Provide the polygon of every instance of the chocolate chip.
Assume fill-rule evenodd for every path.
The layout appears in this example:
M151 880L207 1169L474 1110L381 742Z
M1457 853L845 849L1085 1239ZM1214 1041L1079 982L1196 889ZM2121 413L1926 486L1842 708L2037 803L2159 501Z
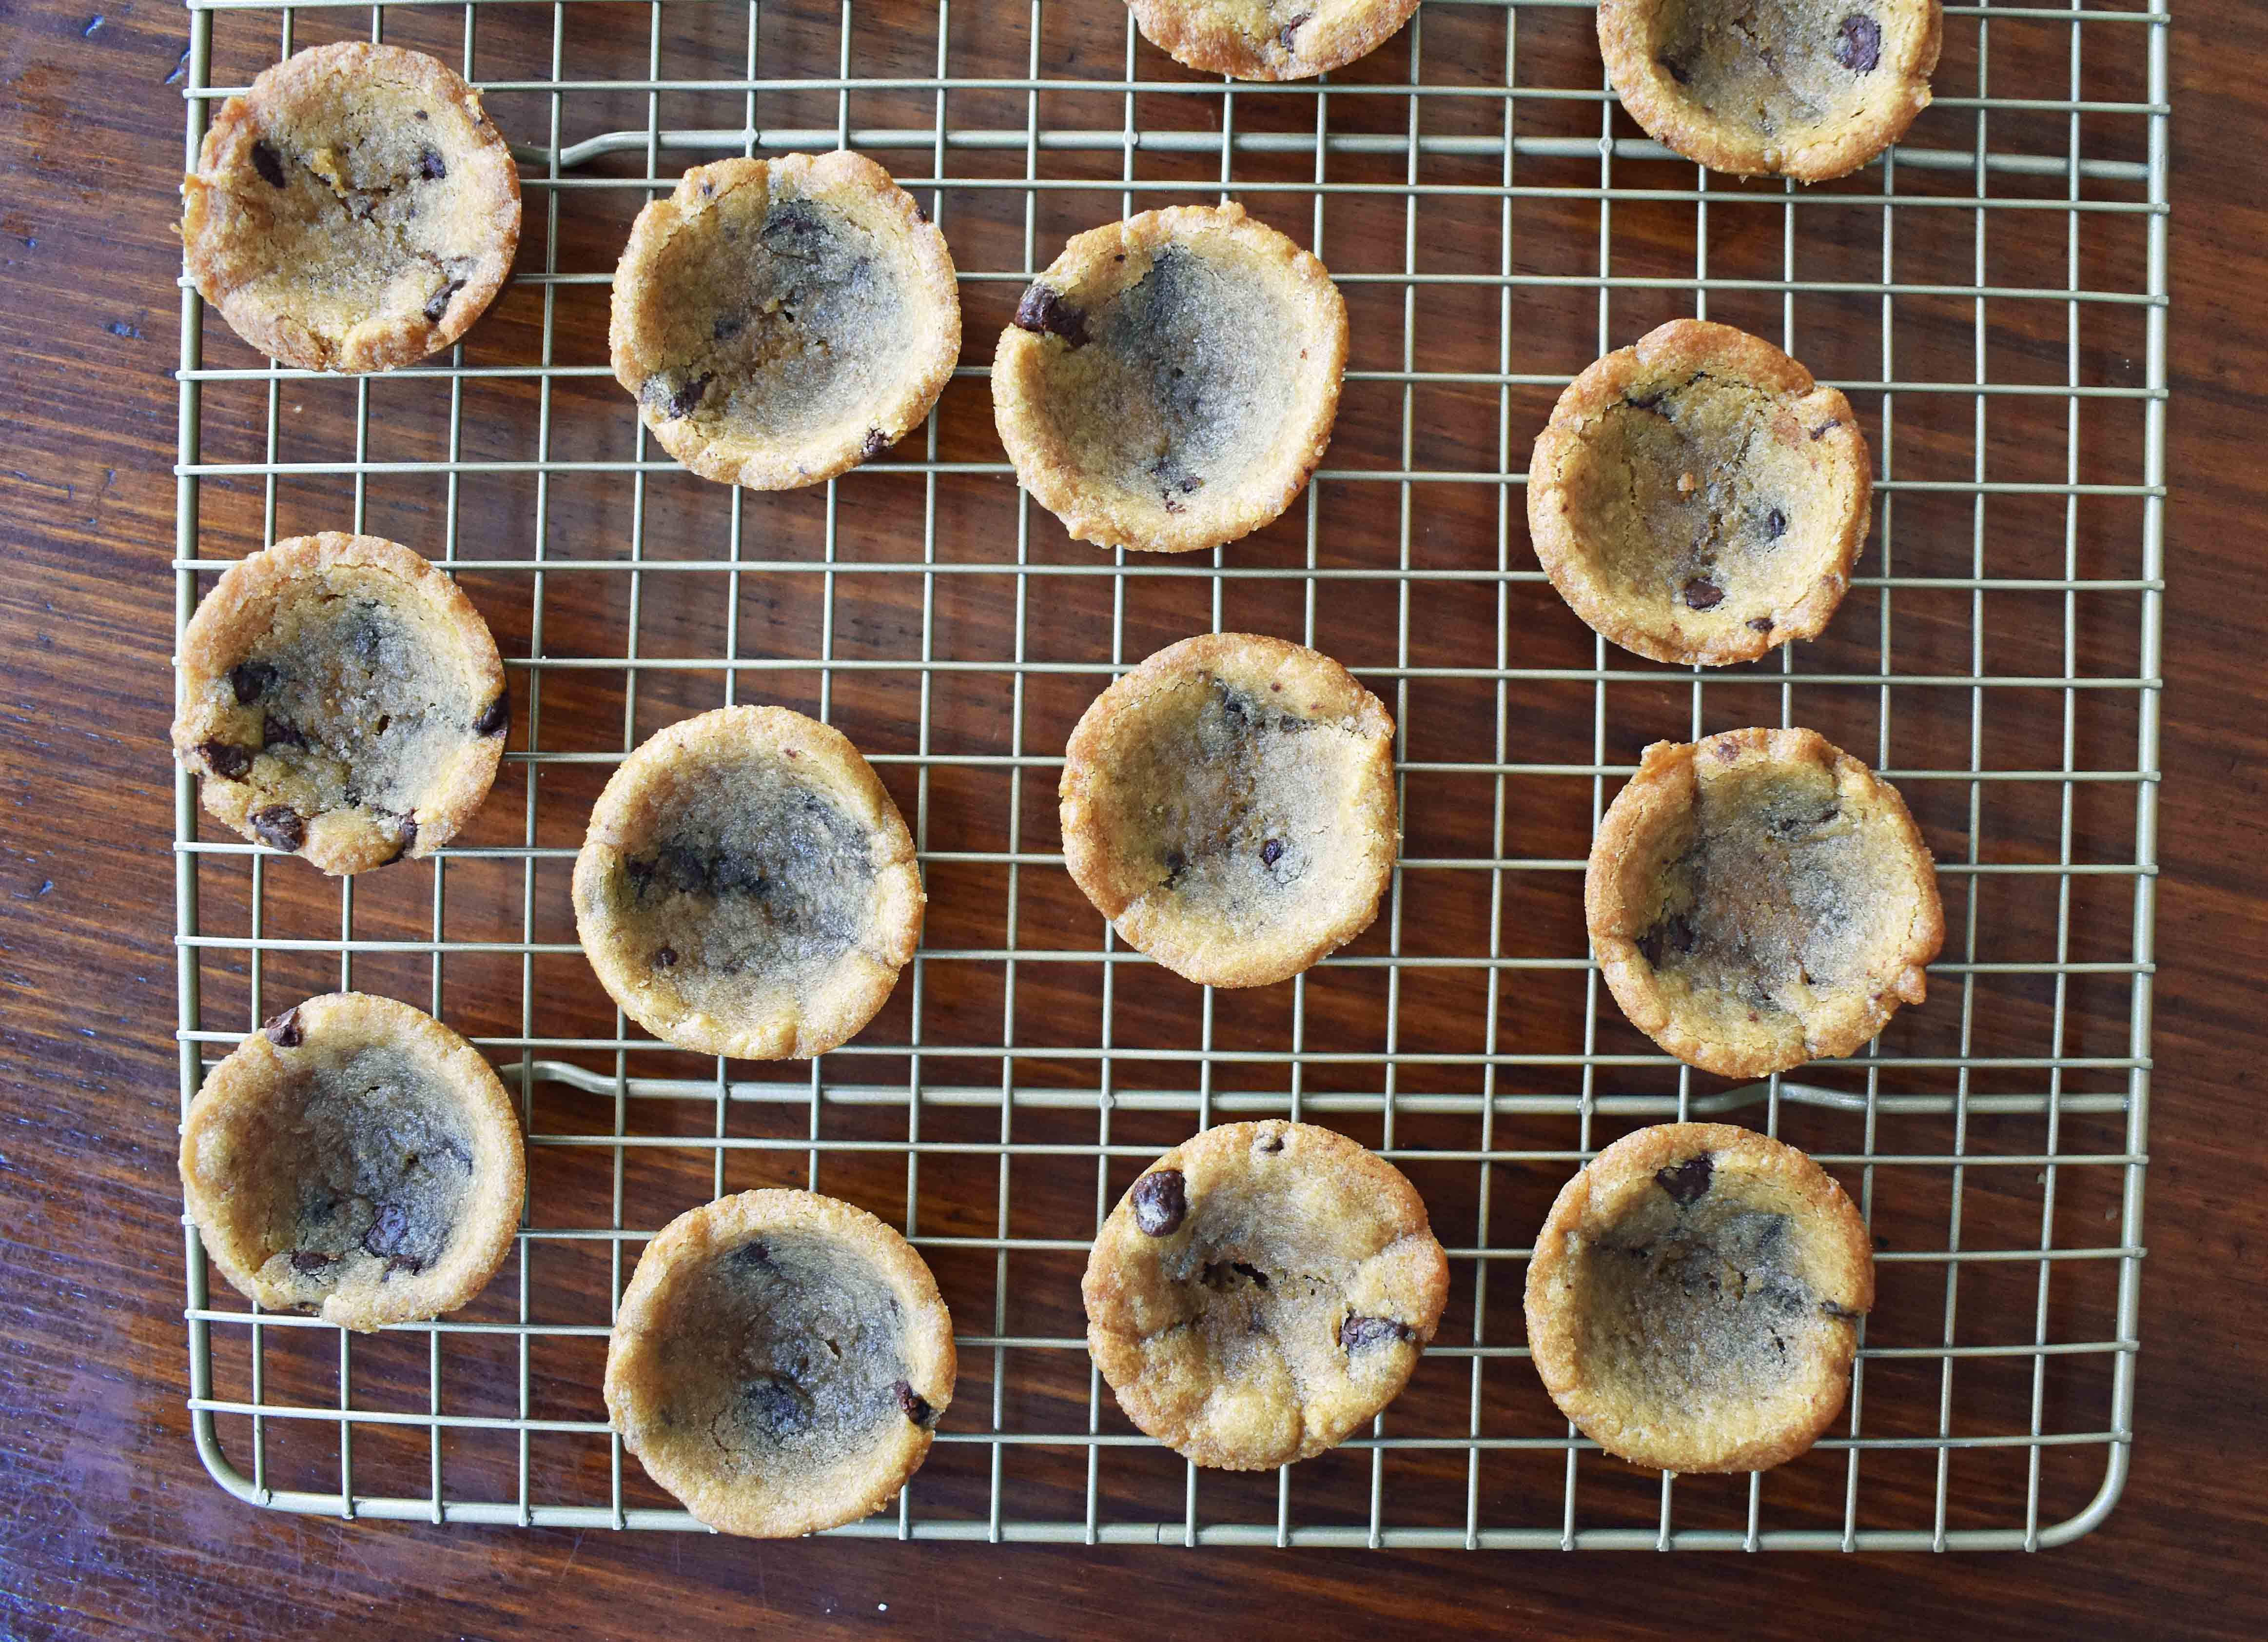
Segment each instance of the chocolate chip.
M1279 840L1270 839L1263 842L1259 852L1264 866L1274 867L1284 854L1284 846Z
M1278 31L1278 43L1286 53L1295 50L1294 37L1298 30L1312 18L1313 12L1300 12L1287 21Z
M699 405L713 379L713 374L705 373L672 386L665 375L649 377L641 388L639 396L642 402L666 419L679 419L690 415Z
M430 117L426 111L421 109L413 111L413 117L421 122L427 122Z
M286 178L280 154L276 148L264 140L258 140L253 144L251 152L252 163L258 174L271 186L279 189L286 187Z
M872 460L890 448L895 441L880 429L876 428L869 431L862 443L861 451L861 461Z
M271 751L281 748L304 748L307 743L305 733L292 721L271 714L266 717L263 725L263 751Z
M1771 633L1775 625L1773 618L1767 617L1760 617L1749 619L1747 625L1751 630L1760 633Z
M674 947L665 944L654 953L652 961L654 967L665 969L673 967L679 962L679 955Z
M1676 84L1684 85L1690 84L1690 70L1687 64L1667 55L1657 56L1657 64L1667 71Z
M801 201L791 201L775 206L771 211L761 233L761 237L770 241L777 233L796 238L820 232L822 226L816 208Z
M1053 333L1062 337L1070 348L1077 349L1088 342L1086 313L1065 301L1061 293L1043 284L1035 281L1022 294L1013 321L1016 326L1035 334Z
M1765 532L1768 540L1777 540L1785 535L1787 526L1786 516L1781 509L1774 508L1769 512L1765 522Z
M299 1250L291 1253L290 1262L294 1270L302 1274L313 1274L323 1270L336 1262L338 1256L313 1251Z
M720 314L712 320L712 340L720 343L730 341L746 329L747 316L740 314Z
M630 881L634 894L642 899L655 876L655 863L637 858L628 858L623 862L624 872Z
M1130 1195L1136 1224L1144 1234L1153 1237L1168 1236L1182 1224L1187 1213L1186 1183L1182 1172L1174 1169L1160 1169L1146 1173L1136 1182Z
M288 852L298 851L305 843L306 825L304 818L289 805L273 805L252 811L247 818L258 839L273 848Z
M895 1382L895 1393L899 1405L908 1419L917 1426L929 1427L936 1419L936 1411L927 1401L913 1389L908 1381L901 1379Z
M1374 1316L1349 1315L1341 1324L1338 1334L1340 1346L1350 1351L1385 1342L1413 1342L1418 1336L1415 1329L1394 1319Z
M409 1216L401 1205L387 1202L379 1204L373 1224L363 1235L361 1245L367 1254L379 1257L391 1257L401 1254L410 1231Z
M743 1389L743 1397L753 1417L772 1436L790 1436L807 1430L810 1423L808 1399L802 1390L783 1377L765 1374L749 1381Z
M1838 425L1837 422L1831 419L1810 431L1809 439L1815 442L1823 438Z
M272 664L254 661L248 661L232 669L229 676L232 692L240 706L254 704L278 678L278 670Z
M1688 606L1697 610L1709 610L1720 603L1725 595L1718 585L1704 577L1697 577L1687 581L1682 589L1682 597Z
M445 179L447 174L446 163L438 150L429 146L421 151L417 164L417 174L423 180L431 181Z
M1703 1152L1671 1167L1657 1170L1654 1177L1658 1184L1681 1206L1691 1205L1710 1190L1714 1165L1709 1153Z
M1866 73L1875 68L1879 61L1881 34L1881 26L1873 17L1863 14L1851 14L1842 20L1840 31L1832 48L1835 59L1840 65L1855 73Z
M389 1279L399 1273L416 1275L426 1268L427 1261L420 1257L404 1254L397 1254L387 1258L384 1277Z
M472 724L473 734L484 736L502 735L508 729L511 715L508 689L499 693Z
M1638 938L1636 943L1650 966L1660 968L1665 957L1686 955L1694 950L1699 940L1687 913L1673 913L1658 921Z
M1271 1134L1265 1136L1260 1143L1260 1150L1266 1154L1280 1154L1285 1149L1285 1141L1282 1134Z
M252 751L233 743L216 739L202 743L196 750L212 773L225 779L241 779L250 769L253 758Z
M263 1032L276 1047L289 1048L299 1047L304 1041L304 1029L299 1021L298 1006L294 1006L268 1021L262 1028Z
M438 323L442 321L454 298L464 287L467 282L463 277L449 279L429 299L423 309L425 319L431 323Z
M1188 864L1186 855L1180 849L1169 849L1164 854L1163 863L1167 870L1166 886L1171 888L1184 871Z
M396 817L398 847L385 864L391 864L402 859L414 846L418 835L418 825L413 815L405 814Z

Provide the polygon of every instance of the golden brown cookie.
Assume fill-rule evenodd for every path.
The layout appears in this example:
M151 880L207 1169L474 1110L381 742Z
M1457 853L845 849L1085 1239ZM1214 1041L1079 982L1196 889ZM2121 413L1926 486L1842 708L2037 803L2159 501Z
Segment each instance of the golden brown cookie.
M996 425L1022 484L1078 538L1101 545L1170 553L1209 548L1241 537L1281 515L1306 483L1328 446L1348 348L1344 304L1322 263L1233 203L1153 211L1078 235L1027 291L996 351L991 377Z
M1852 172L1899 139L1930 100L1929 80L1940 54L1942 18L1940 0L1599 0L1597 25L1602 57L1614 88L1630 114L1656 141L1712 169L1743 175L1774 173L1806 181L1827 181Z
M597 976L622 1010L657 1038L702 1053L762 1059L815 1056L848 1040L878 1012L917 943L924 900L910 836L887 791L849 740L829 727L782 707L742 706L718 709L663 729L624 760L596 803L571 881L578 936Z
M416 361L455 342L485 310L507 277L518 246L521 213L519 178L507 144L485 115L479 94L436 58L399 47L347 41L306 49L259 74L247 93L223 102L202 144L197 171L184 181L182 233L187 270L199 290L245 340L285 363L310 370L375 372Z
M1200 635L1166 647L1112 684L1084 713L1067 746L1059 811L1068 871L1126 943L1194 982L1227 987L1271 985L1303 971L1368 928L1389 879L1398 844L1392 721L1381 702L1329 656L1272 637L1236 633Z
M1639 1129L1605 1149L1562 1188L1538 1236L1526 1284L1526 1317L1534 1363L1554 1402L1584 1434L1631 1463L1682 1473L1749 1472L1781 1464L1808 1449L1844 1407L1856 1346L1856 1320L1874 1305L1874 1265L1868 1232L1857 1209L1836 1182L1800 1150L1727 1124L1683 1123Z
M301 854L324 872L341 876L431 854L454 836L489 794L510 728L510 711L498 652L487 625L453 580L410 549L379 538L329 532L284 541L230 567L195 612L182 640L172 743L182 766L202 774L204 809L247 839Z
M1373 51L1403 26L1416 11L1418 0L1127 0L1143 37L1187 67L1251 81L1288 81L1311 78L1342 67Z
M1418 1193L1400 1172L1351 1139L1317 1126L1273 1121L1216 1126L1160 1157L1120 1200L1094 1243L1082 1283L1091 1355L1130 1418L1145 1431L1200 1465L1248 1471L1284 1465L1333 1448L1401 1394L1436 1329L1447 1291L1448 1266Z
M526 1189L523 1137L512 1103L488 1062L460 1036L423 1013L390 998L347 992L312 998L272 1019L209 1072L185 1119L178 1160L188 1209L214 1261L234 1287L265 1307L318 1310L325 1320L357 1331L431 1318L460 1307L484 1286L512 1247Z
M1646 750L1638 773L1609 807L1590 850L1586 877L1586 916L1594 952L1616 1000L1631 1022L1678 1059L1723 1076L1758 1077L1816 1059L1848 1055L1879 1033L1901 1004L1924 1001L1926 965L1940 949L1945 928L1930 854L1896 790L1810 729L1747 729L1688 743L1657 743Z
M1550 581L1580 618L1615 644L1655 660L1715 666L1751 660L1788 640L1815 637L1838 606L1870 521L1870 455L1846 400L1771 344L1730 327L1688 318L1669 322L1587 366L1562 395L1533 450L1527 497L1531 540Z
M950 1319L928 1267L898 1233L861 1209L806 1191L770 1189L722 1198L679 1216L647 1246L622 1298L608 1352L604 1392L610 1420L652 1477L705 1525L735 1535L784 1538L863 1519L895 1497L923 1461L955 1387L956 1358Z
M637 399L643 422L668 453L703 478L769 491L818 484L880 455L924 420L950 376L961 342L956 275L942 234L878 164L844 150L820 156L725 159L687 171L673 195L642 210L615 275L609 339L614 374Z

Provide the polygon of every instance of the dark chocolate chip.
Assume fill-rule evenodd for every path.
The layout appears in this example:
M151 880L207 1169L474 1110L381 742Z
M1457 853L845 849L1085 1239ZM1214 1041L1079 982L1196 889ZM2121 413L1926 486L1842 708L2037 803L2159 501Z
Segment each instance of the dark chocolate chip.
M654 953L652 961L654 967L666 969L674 966L679 961L679 955L674 947L665 944Z
M899 1405L908 1419L917 1426L929 1427L936 1419L936 1411L927 1401L913 1389L908 1381L901 1379L895 1382L895 1393Z
M273 805L252 811L247 818L258 839L274 848L288 852L298 851L305 842L306 826L305 818L289 805Z
M666 419L679 419L690 415L699 405L713 379L712 374L704 373L672 387L666 376L659 375L648 378L640 390L640 400Z
M1658 921L1638 938L1636 943L1650 966L1661 967L1665 957L1684 955L1691 952L1697 944L1698 938L1687 913L1675 913Z
M467 282L463 277L448 279L424 304L423 314L429 323L438 323L442 321L454 298L464 287Z
M1272 1155L1281 1153L1285 1149L1285 1140L1281 1134L1270 1134L1263 1138L1260 1144L1260 1150L1264 1153Z
M879 428L870 429L863 442L861 448L861 461L872 460L890 448L895 441Z
M742 1393L753 1417L773 1436L792 1436L807 1429L810 1424L809 1399L802 1389L783 1376L763 1375L748 1381Z
M321 1271L336 1262L337 1256L315 1251L298 1250L290 1254L290 1263L294 1270L302 1274L312 1274Z
M413 117L421 122L427 122L430 117L426 111L421 109L413 111Z
M427 147L421 152L417 164L417 174L423 180L432 181L446 178L447 168L443 158L436 148Z
M1766 539L1777 540L1785 535L1787 526L1786 516L1781 509L1773 508L1768 514L1765 523Z
M1300 12L1287 21L1278 31L1278 43L1286 53L1295 50L1294 38L1298 30L1312 18L1313 12Z
M416 1275L426 1268L427 1261L420 1257L405 1254L396 1254L387 1258L384 1276L387 1279L400 1273Z
M1270 839L1264 841L1261 847L1260 854L1264 865L1273 867L1284 854L1284 845L1278 840Z
M1138 1229L1146 1235L1157 1238L1170 1234L1182 1224L1187 1213L1186 1183L1182 1172L1174 1169L1160 1169L1146 1173L1135 1183L1130 1197Z
M408 1212L399 1204L388 1202L379 1204L374 1221L361 1239L362 1247L374 1257L393 1257L401 1254L410 1230Z
M305 733L291 721L271 714L263 722L263 751L281 748L304 748L307 743Z
M712 320L712 340L720 343L729 341L740 335L746 328L747 317L740 314L720 314Z
M299 1047L304 1041L304 1029L299 1021L298 1006L294 1006L272 1018L264 1024L262 1031L276 1047L289 1048Z
M1859 12L1845 17L1832 49L1835 59L1840 65L1855 73L1866 73L1874 69L1879 62L1881 35L1880 24L1872 17Z
M1714 1165L1710 1154L1704 1151L1674 1166L1656 1171L1656 1182L1682 1207L1696 1202L1710 1189Z
M732 1265L745 1269L767 1268L772 1262L767 1244L759 1239L743 1245L729 1252L724 1258Z
M1689 66L1675 58L1665 55L1657 56L1657 63L1680 85L1689 85L1690 81L1690 71Z
M252 162L258 174L271 186L279 189L286 187L286 178L280 154L276 148L264 140L254 141L251 152Z
M1343 1320L1337 1335L1341 1347L1351 1351L1382 1342L1414 1341L1418 1337L1416 1329L1395 1320L1383 1317L1350 1315Z
M508 729L511 718L509 694L507 690L501 692L482 712L472 725L473 734L484 736L502 735Z
M1749 619L1747 625L1751 630L1760 633L1768 633L1771 632L1775 625L1773 618L1767 617L1759 617Z
M413 815L403 814L396 817L399 842L396 849L386 864L391 864L402 859L415 845L418 833L418 825Z
M202 743L196 750L213 774L226 779L241 779L250 769L253 758L252 751L233 743L216 739Z
M1072 350L1084 345L1089 341L1086 313L1065 301L1061 293L1043 284L1035 281L1022 294L1013 321L1016 326L1036 334L1052 333L1060 337Z
M253 705L278 678L278 669L269 663L248 661L232 669L229 676L232 691L239 705Z
M1682 589L1682 597L1688 606L1697 610L1709 610L1720 603L1725 595L1718 585L1704 577L1697 577L1687 581Z
M1167 871L1166 887L1172 887L1187 868L1187 858L1180 849L1169 849L1165 853L1163 863Z

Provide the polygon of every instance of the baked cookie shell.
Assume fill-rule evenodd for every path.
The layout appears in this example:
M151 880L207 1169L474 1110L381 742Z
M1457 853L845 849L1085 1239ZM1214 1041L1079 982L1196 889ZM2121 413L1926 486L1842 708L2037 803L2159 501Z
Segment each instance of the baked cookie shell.
M1874 1305L1872 1244L1859 1212L1837 1183L1800 1150L1727 1124L1672 1124L1638 1130L1605 1149L1563 1187L1537 1237L1526 1282L1525 1307L1532 1359L1551 1398L1584 1434L1632 1464L1683 1473L1746 1473L1781 1464L1810 1448L1845 1403L1859 1317Z
M423 1320L460 1308L483 1287L512 1248L525 1194L524 1143L513 1106L487 1061L460 1036L423 1013L390 998L351 993L312 997L253 1033L209 1073L185 1118L178 1159L188 1210L215 1263L238 1291L268 1308L315 1310L326 1320L364 1333L391 1323ZM416 1182L409 1168L392 1184L429 1201L373 1205L365 1226L347 1225L342 1247L302 1254L307 1192L342 1170L309 1166L307 1148L351 1144L364 1154L393 1151L438 1139L441 1149L463 1148L465 1179L456 1195ZM433 1254L431 1217L449 1219L437 1257L417 1270L380 1251L417 1244L419 1254ZM380 1079L395 1110L375 1117L357 1104L371 1079ZM400 1158L357 1157L393 1173ZM446 1158L431 1173L454 1185ZM332 1108L317 1122L314 1102Z
M1211 548L1243 536L1284 514L1323 456L1336 412L1348 347L1344 303L1322 263L1233 203L1153 211L1078 235L1025 293L995 352L991 381L996 425L1022 485L1076 537L1102 546L1171 553Z
M1586 865L1586 917L1594 950L1613 996L1631 1022L1679 1060L1725 1077L1759 1077L1815 1060L1848 1055L1878 1034L1900 1005L1925 1000L1927 964L1941 948L1945 927L1931 855L1902 798L1863 765L1808 729L1745 729L1691 743L1655 743L1604 816ZM1720 850L1716 892L1677 879ZM1714 816L1696 821L1713 798Z
M454 343L486 309L510 274L522 219L519 177L506 143L486 117L479 94L438 59L399 47L343 41L305 50L259 74L246 94L223 102L201 145L198 169L183 181L183 260L193 282L242 338L276 359L304 369L365 373L410 364ZM374 270L398 265L373 309L368 282ZM310 137L350 136L343 154L335 142L294 142L302 125ZM396 213L388 196L406 190L412 209ZM325 239L339 246L339 255L320 255Z
M1871 517L1871 457L1846 398L1770 344L1731 327L1687 318L1669 322L1588 366L1562 395L1533 449L1527 501L1531 541L1552 585L1585 623L1618 646L1659 662L1718 666L1752 660L1786 640L1815 637L1843 599Z
M1090 1353L1130 1418L1146 1433L1202 1466L1260 1470L1311 1457L1337 1445L1401 1393L1436 1328L1449 1283L1446 1255L1431 1232L1422 1199L1400 1172L1351 1139L1316 1126L1274 1121L1212 1128L1160 1157L1120 1200L1094 1243L1082 1283ZM1159 1181L1178 1176L1177 1190L1160 1192Z
M703 478L768 491L822 483L879 455L924 421L950 377L961 342L956 274L943 236L879 164L845 150L820 156L726 159L688 170L672 194L641 211L616 270L611 301L610 357L616 380L637 399L642 422L670 455Z
M680 1216L647 1246L625 1291L609 1342L603 1392L610 1420L652 1477L705 1525L727 1533L760 1537L796 1536L863 1519L894 1498L922 1462L955 1388L956 1356L949 1315L927 1265L895 1230L854 1205L804 1191L768 1189L722 1198ZM762 1288L797 1313L772 1320L785 1355L794 1355L796 1325L820 1320L828 1310L872 1312L875 1297L887 1308L839 1362L812 1376L805 1430L763 1444L720 1412L718 1424L684 1423L675 1404L699 1401L714 1380L733 1380L750 1354L749 1335L711 1327L716 1313L701 1314L702 1284L735 1258L769 1265L767 1245L796 1248L821 1276L836 1276L844 1292L805 1302L777 1276ZM890 1384L866 1383L880 1363L888 1368ZM735 1322L755 1323L761 1302Z
M201 775L203 809L249 840L296 852L334 876L431 854L456 834L490 792L509 730L510 705L497 647L485 623L453 580L411 549L380 538L331 532L288 539L230 566L195 612L182 639L172 738L177 760ZM283 668L283 692L298 696L303 722L284 729L270 651ZM364 643L372 655L347 654Z
M1197 635L1158 652L1104 691L1083 714L1067 746L1058 809L1068 871L1128 943L1196 983L1235 988L1272 984L1300 973L1361 933L1374 919L1398 850L1398 809L1392 767L1394 725L1383 705L1330 657L1276 638L1236 633Z
M596 803L571 880L578 938L600 981L625 1013L660 1039L697 1052L755 1059L807 1058L837 1047L864 1027L881 1007L918 943L924 899L909 834L887 789L849 740L829 727L782 707L738 706L716 710L663 729L624 760ZM694 944L657 965L662 943L707 939L701 926L739 916L713 904L755 890L756 874L821 871L795 855L845 847L855 836L865 855L848 877L821 884L791 913L819 909L844 936L817 954L774 951L760 940L727 961L752 963L764 972L745 985L699 973L703 961ZM637 863L651 859L666 895L673 847L691 847L729 858L739 845L724 836L680 844L675 832L703 811L722 829L733 825L711 788L744 780L761 799L778 810L742 817L754 831L725 888L705 884L711 908L647 906ZM816 840L796 831L799 813L816 815ZM738 939L732 928L720 925L722 941Z
M1418 0L1127 0L1143 37L1187 67L1249 81L1277 82L1307 78L1343 67L1371 53L1403 27L1417 10Z
M1741 175L1781 174L1808 182L1837 179L1861 166L1900 138L1931 99L1929 79L1939 60L1942 25L1940 0L1770 0L1783 38L1806 41L1801 72L1826 102L1793 103L1794 119L1778 130L1729 112L1736 105L1754 108L1771 97L1790 112L1784 59L1755 58L1756 5L1742 11L1720 0L1599 0L1597 26L1602 55L1612 85L1626 109L1649 135L1680 154L1718 171Z

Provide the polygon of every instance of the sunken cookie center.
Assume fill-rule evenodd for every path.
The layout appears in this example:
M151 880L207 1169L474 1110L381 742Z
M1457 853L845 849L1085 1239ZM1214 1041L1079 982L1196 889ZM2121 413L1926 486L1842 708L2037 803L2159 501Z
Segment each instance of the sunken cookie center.
M299 1092L297 1115L277 1139L274 1190L297 1194L276 1221L289 1231L288 1254L294 1271L316 1279L339 1276L363 1256L385 1261L384 1277L421 1273L442 1260L457 1232L470 1187L474 1158L469 1133L446 1092L408 1059L391 1049L366 1048L309 1075Z
M1767 136L1826 124L1855 115L1867 100L1869 78L1880 64L1883 37L1880 18L1869 6L1846 0L1688 0L1662 6L1655 18L1654 59L1690 96L1719 116L1751 125Z
M818 432L856 414L902 373L905 295L900 272L873 232L818 200L770 197L757 189L742 187L681 227L662 252L655 278L674 292L659 353L667 363L640 386L639 399L665 420L688 418L740 426L755 436L790 440Z
M1254 468L1267 465L1292 401L1291 387L1301 366L1295 344L1300 324L1264 283L1182 246L1159 249L1143 277L1093 311L1064 311L1060 323L1079 326L1082 340L1050 360L1060 387L1048 400L1054 434L1071 450L1077 469L1092 478L1179 514L1203 507L1209 487L1229 492Z
M705 1433L732 1459L758 1465L780 1460L818 1468L849 1458L886 1422L928 1419L931 1411L907 1387L901 1306L887 1286L855 1252L818 1238L770 1233L716 1258L687 1282L663 1326L669 1340L661 1357L663 1423L681 1433Z

